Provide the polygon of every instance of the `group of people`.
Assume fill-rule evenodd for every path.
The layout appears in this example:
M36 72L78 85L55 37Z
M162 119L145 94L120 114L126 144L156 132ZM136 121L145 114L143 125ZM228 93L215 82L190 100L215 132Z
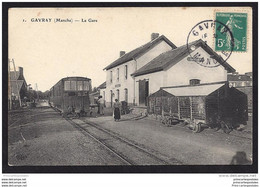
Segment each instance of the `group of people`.
M117 100L119 99L115 99L115 101L113 105L113 113L114 119L115 121L119 121L121 117L121 111L120 113L121 103ZM105 104L104 100L102 96L99 96L97 101L98 109L98 114L103 115L104 115L104 110Z

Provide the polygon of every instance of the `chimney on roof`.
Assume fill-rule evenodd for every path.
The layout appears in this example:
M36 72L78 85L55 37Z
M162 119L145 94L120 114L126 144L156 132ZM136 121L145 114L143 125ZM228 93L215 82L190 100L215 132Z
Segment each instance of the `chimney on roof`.
M23 75L23 68L21 67L19 67L19 75Z
M152 33L151 36L151 41L152 41L157 38L159 37L159 33Z
M120 51L120 57L124 55L126 52L124 51Z

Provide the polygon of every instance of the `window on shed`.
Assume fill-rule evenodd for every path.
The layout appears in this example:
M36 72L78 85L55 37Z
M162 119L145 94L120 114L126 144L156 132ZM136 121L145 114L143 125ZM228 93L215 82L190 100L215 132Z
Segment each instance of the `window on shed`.
M71 81L71 90L76 91L77 90L76 85L76 81Z
M88 81L84 81L84 90L89 91L89 82Z
M125 79L127 79L128 71L128 67L129 66L125 65L125 73L124 71L125 75Z
M70 90L70 81L65 81L64 84L64 90Z
M78 91L82 91L83 89L83 82L81 81L77 81L77 89Z

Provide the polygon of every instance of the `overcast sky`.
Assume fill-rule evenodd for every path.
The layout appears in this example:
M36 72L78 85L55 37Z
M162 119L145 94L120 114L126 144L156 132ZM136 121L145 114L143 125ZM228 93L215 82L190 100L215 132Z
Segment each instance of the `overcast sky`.
M106 78L106 73L102 69L118 58L121 50L128 52L146 43L150 40L151 33L156 32L164 35L173 42L177 47L186 44L187 37L192 27L203 20L214 19L215 12L223 9L211 8L114 8L68 9L9 9L9 58L14 58L16 65L24 68L24 75L27 82L34 88L36 82L38 85L38 89L42 91L46 91L63 77L72 76L84 76L92 79L92 87L97 86L104 82ZM240 73L252 71L251 26L251 17L248 15L248 30L247 41L248 47L247 52L241 53L233 52L227 62ZM74 19L73 23L68 22L58 23L54 23L55 18L68 19ZM51 22L35 22L36 18L52 19ZM87 22L74 22L82 19L86 20ZM251 13L250 9L244 9L245 12ZM98 22L88 22L90 18ZM235 11L239 11L237 7Z

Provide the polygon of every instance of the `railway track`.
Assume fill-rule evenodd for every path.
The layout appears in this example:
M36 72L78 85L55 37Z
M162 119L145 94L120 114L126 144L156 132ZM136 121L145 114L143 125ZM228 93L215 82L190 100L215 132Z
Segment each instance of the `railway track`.
M87 121L83 121L79 119L65 119L72 125L80 130L85 135L89 136L121 160L124 164L129 165L178 165L182 164L180 161L171 159L171 162L164 156L160 155L140 146L135 143L128 140L118 135L91 122Z

